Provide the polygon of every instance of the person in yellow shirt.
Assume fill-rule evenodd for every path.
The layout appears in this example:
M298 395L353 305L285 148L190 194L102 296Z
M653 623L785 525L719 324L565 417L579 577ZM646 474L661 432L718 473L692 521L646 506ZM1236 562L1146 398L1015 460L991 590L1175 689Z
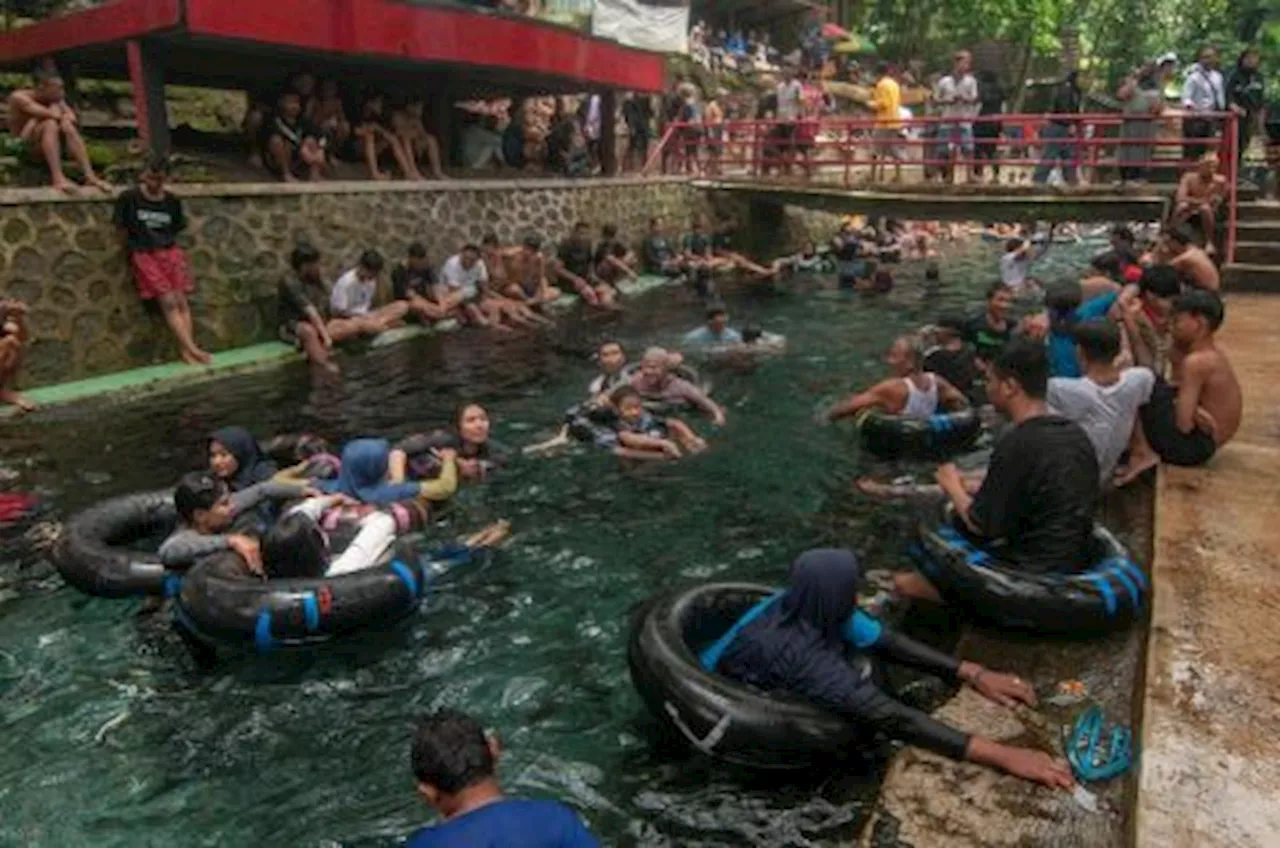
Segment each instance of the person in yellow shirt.
M900 86L888 64L881 62L876 65L875 71L877 78L872 97L868 104L873 111L875 119L873 158L871 181L877 182L881 175L881 160L887 158L894 161L893 183L901 180L902 149L901 92Z

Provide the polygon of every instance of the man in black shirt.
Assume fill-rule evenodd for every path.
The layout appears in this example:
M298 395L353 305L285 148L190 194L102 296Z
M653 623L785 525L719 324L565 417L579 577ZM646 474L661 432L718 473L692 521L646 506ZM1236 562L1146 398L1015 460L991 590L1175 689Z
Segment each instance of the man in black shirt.
M985 403L985 394L977 384L978 373L973 350L966 342L967 322L961 316L943 316L935 325L934 340L936 345L926 350L924 358L924 370L937 374L954 386L976 406Z
M653 112L650 96L640 93L634 93L623 102L622 111L629 135L628 148L624 157L624 171L638 171L646 164L652 131Z
M966 329L966 338L974 347L976 357L981 365L993 361L1013 335L1014 324L1009 317L1009 312L1012 306L1013 296L1011 288L1003 283L993 283L987 291L985 310L970 319Z
M648 234L642 243L642 265L646 273L673 276L683 273L685 265L673 247L670 240L663 231L661 218L650 218Z
M393 299L406 302L409 308L409 314L422 323L428 324L448 317L448 310L438 303L435 297L436 276L430 265L425 246L416 242L408 246L407 261L393 270L392 277Z
M262 142L265 163L270 170L286 182L321 179L326 162L326 156L321 141L324 134L302 115L302 102L298 93L287 89L279 98L276 113L264 126L262 132Z
M329 294L321 279L320 256L315 247L302 243L291 252L290 261L294 274L281 280L278 287L278 333L281 340L303 351L311 362L333 373L338 373L338 366L332 362L330 355L334 340L330 332L328 314Z
M179 346L180 358L188 364L207 365L213 358L195 342L193 322L188 298L194 288L185 251L177 243L177 235L186 228L187 222L181 201L164 187L170 165L164 157L156 157L147 164L136 187L125 191L116 199L113 215L113 223L122 237L139 296L157 303Z
M1010 419L1014 427L996 444L984 482L972 496L955 465L949 462L937 469L937 481L954 506L957 526L1002 560L1028 572L1065 574L1082 571L1091 564L1091 530L1099 498L1097 457L1088 436L1078 424L1048 412L1045 401L1050 367L1044 345L1026 338L1011 341L993 361L986 391L995 408ZM894 588L906 597L939 601L955 587L935 585L918 573L897 575Z
M594 255L589 226L586 222L578 222L574 226L570 237L561 243L556 258L552 262L552 269L558 279L567 282L588 305L609 309L616 308L614 303L616 292L612 286L597 279L593 266Z

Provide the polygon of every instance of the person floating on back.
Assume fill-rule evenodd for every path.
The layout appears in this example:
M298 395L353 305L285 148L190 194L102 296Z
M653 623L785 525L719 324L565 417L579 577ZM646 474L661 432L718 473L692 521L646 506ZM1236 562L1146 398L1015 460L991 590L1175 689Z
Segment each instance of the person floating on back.
M208 365L213 358L195 342L192 316L188 297L193 289L187 254L177 243L177 235L186 229L187 221L181 201L164 187L170 166L165 157L152 158L140 175L138 185L122 193L115 202L113 220L126 250L139 295L145 301L156 301L177 341L182 362L194 365Z
M415 831L404 843L404 848L451 848L500 846L504 848L598 848L598 843L573 810L556 801L512 799L505 797L495 773L501 752L497 739L487 735L476 719L453 709L442 709L420 720L412 743L410 760L417 792L441 816L442 822Z
M1214 335L1223 322L1224 312L1221 300L1213 292L1193 291L1181 295L1172 303L1171 332L1173 346L1171 383L1158 379L1148 402L1140 411L1140 426L1135 428L1128 466L1117 471L1116 485L1125 485L1160 462L1181 466L1201 466L1208 462L1220 447L1232 439L1240 426L1243 410L1242 391L1227 356L1216 345Z

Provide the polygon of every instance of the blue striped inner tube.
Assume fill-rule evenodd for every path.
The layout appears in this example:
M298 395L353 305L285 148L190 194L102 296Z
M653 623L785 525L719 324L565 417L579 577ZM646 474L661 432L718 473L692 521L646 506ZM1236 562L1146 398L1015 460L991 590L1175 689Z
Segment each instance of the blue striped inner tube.
M303 608L305 623L308 632L314 632L318 630L320 625L320 610L318 601L314 592L308 592L303 597Z
M391 571L396 574L408 589L412 597L417 598L421 596L421 586L409 566L397 558L390 565Z
M270 609L261 609L255 622L254 639L255 646L259 652L266 653L274 650L277 644L272 632L272 614Z

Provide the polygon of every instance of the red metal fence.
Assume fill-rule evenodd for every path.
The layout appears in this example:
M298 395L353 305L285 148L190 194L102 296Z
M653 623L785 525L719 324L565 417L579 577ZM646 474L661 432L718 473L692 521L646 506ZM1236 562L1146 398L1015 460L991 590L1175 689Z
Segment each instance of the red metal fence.
M789 122L774 120L729 121L716 125L671 123L646 166L646 171L707 176L731 176L762 180L808 181L863 188L892 186L898 173L912 181L948 182L981 179L992 170L1013 169L1019 178L1044 183L1059 168L1066 182L1104 183L1157 177L1159 182L1174 182L1207 152L1219 153L1219 169L1227 180L1225 256L1229 262L1234 256L1238 190L1237 115L1227 112L1178 118L1108 114L991 115L968 118L914 117L885 122L872 118L803 118Z

